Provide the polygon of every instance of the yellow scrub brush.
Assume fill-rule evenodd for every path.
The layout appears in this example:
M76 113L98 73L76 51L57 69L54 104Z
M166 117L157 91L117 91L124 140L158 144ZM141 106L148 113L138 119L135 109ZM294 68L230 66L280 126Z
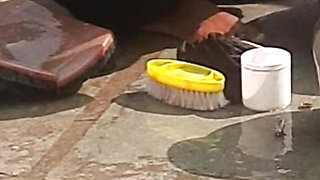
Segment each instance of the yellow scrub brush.
M147 86L147 92L156 99L162 100L170 105L179 106L190 109L199 110L213 110L224 106L228 104L228 102L225 98L223 91L225 82L225 78L223 74L217 71L198 65L176 60L164 59L154 59L147 62L147 75L149 78L149 82Z

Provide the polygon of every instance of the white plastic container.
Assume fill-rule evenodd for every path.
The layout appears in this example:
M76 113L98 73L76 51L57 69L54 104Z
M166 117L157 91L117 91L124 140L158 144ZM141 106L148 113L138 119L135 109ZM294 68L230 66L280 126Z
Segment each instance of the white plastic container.
M279 48L267 47L263 47L261 48L257 48L246 51L241 56L242 96L243 103L247 108L258 111L266 111L273 110L282 109L288 106L291 102L291 54L287 51Z

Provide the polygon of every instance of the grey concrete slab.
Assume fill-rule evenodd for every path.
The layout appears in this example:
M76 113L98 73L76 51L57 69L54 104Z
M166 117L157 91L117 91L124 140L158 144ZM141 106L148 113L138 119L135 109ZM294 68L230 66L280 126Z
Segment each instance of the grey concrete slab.
M64 130L66 130L72 121L76 113L76 110L70 110L65 112L55 113L50 115L32 118L22 118L18 120L9 120L0 122L0 132L1 136L0 139L1 143L0 147L1 151L0 164L1 170L1 174L0 178L6 179L11 176L17 176L23 173L30 171L32 168L46 152L51 146L58 138Z
M312 60L309 55L304 61L294 61L294 89L297 93L293 94L293 100L292 105L283 111L260 113L253 112L246 109L242 105L232 106L213 112L199 112L187 110L176 107L169 106L150 97L144 92L141 86L144 82L144 75L140 80L133 84L131 89L123 94L115 98L114 102L104 114L88 132L84 138L65 156L58 166L49 173L46 179L50 180L59 179L197 179L201 178L210 179L207 177L201 177L192 175L181 171L168 162L167 155L167 151L170 146L179 141L192 138L203 137L216 130L236 123L256 118L284 112L289 112L302 111L297 108L303 102L312 102L315 110L320 107L320 98L312 95L318 90L313 88L317 78L310 78L315 72L309 69L313 67ZM305 45L309 41L301 41L302 43L298 46L289 46L298 58L308 50L309 46L301 46L301 44ZM250 5L243 9L249 14L261 15L261 9L256 12L252 9L257 5ZM265 41L269 45L277 45L277 35ZM275 9L283 11L290 9L291 3L290 6L278 5ZM266 29L272 27L271 23L265 27L265 33L272 33ZM285 36L284 40L290 40L294 37ZM282 22L280 17L280 21L273 23L280 25ZM311 28L311 23L305 28ZM279 45L289 45L284 41L284 43ZM284 38L280 34L278 38ZM300 70L305 68L309 70Z
M111 106L85 136L60 163L55 169L48 174L47 180L62 179L130 179L177 179L182 175L189 178L193 178L193 176L181 172L174 167L168 162L166 151L175 143L183 140L203 137L218 129L243 121L278 113L282 113L284 111L263 113L245 116L240 116L224 119L215 119L199 117L191 112L185 115L168 115L151 112L145 112L121 106L114 102ZM314 97L294 95L293 105L286 110L287 112L299 111L297 108L301 102L313 102L315 110L320 107L320 99ZM159 103L149 102L142 100L138 103L147 104L146 106L154 106L159 109ZM149 170L150 167L158 166L160 163L162 168L155 170ZM152 99L150 96L145 99ZM125 164L126 168L122 169ZM167 108L175 108L168 106Z
M116 61L108 75L101 76L87 81L77 95L59 100L40 102L24 102L20 100L13 101L7 100L0 105L0 136L0 178L4 179L15 178L26 179L33 176L22 176L25 174L38 172L37 167L47 165L43 177L48 180L72 180L147 179L201 180L211 178L192 175L175 168L168 160L167 155L168 148L178 141L192 138L203 137L220 128L251 119L279 113L283 111L263 113L258 113L248 110L240 105L230 105L223 109L212 112L200 112L169 106L148 96L141 87L144 82L144 76L130 86L129 90L116 96L107 110L103 100L96 96L112 87L107 86L113 77L120 73L122 69L131 65L142 55L172 47L177 47L181 42L160 35L142 34L121 45L120 51L116 52ZM299 13L289 14L277 21L278 15L272 12L278 11L285 12L293 6L300 5L297 1L285 1L289 4L259 6L255 5L241 6L247 18L247 22L265 22L263 28L270 39L265 40L266 45L277 45L292 49L295 54L293 83L294 92L292 105L284 111L289 112L301 111L297 107L303 102L312 102L315 110L320 108L320 97L312 95L317 94L315 72L311 69L313 66L310 51L311 47L310 40L302 41L309 31L315 16L311 13L310 21L304 27L305 31L296 31L288 35L279 34L271 27L283 27L282 22L290 22L287 29L291 29L304 21L291 22L292 18ZM95 112L93 108L99 108L100 102L103 115L98 119L88 119L76 120L81 113L91 111ZM71 132L78 127L81 131L81 126L85 126L82 132ZM99 107L89 105L96 100ZM267 14L269 18L257 19ZM62 153L57 159L55 153ZM71 137L64 139L66 133ZM51 160L56 162L44 164ZM297 44L300 46L289 46L292 44ZM295 43L295 37L300 43ZM53 149L59 147L62 149ZM117 85L114 81L113 85Z

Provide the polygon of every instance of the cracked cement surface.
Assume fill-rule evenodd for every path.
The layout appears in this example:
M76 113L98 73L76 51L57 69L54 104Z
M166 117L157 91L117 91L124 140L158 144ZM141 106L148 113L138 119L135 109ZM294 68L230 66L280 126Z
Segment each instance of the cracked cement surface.
M116 61L111 72L101 76L87 81L76 95L57 100L45 100L41 102L26 102L9 98L2 102L0 118L0 179L55 180L127 180L135 179L149 180L172 180L199 180L212 178L193 175L176 168L168 161L167 150L176 142L192 138L203 137L220 128L255 118L284 112L282 111L261 113L252 112L240 105L231 105L225 108L212 112L197 112L169 106L150 97L142 90L144 79L144 63L146 59L159 56L158 50L180 46L180 42L165 36L142 33L122 44L115 56ZM293 88L294 92L292 105L284 111L289 112L299 111L298 106L303 102L312 102L314 109L320 109L320 97L314 95L318 93L315 70L310 68L313 62L308 44L310 40L302 38L309 35L297 35L297 42L292 46L293 35L278 35L271 31L272 27L279 27L281 23L281 17L279 22L266 19L265 30L269 35L266 44L285 46L295 51L296 59L293 63ZM301 5L301 1L284 1L283 3L270 5L241 5L246 18L245 22L256 22L257 18L267 16L276 19L274 12L285 12L293 6ZM311 33L312 19L315 14L310 13L308 25L304 27L307 33ZM295 23L289 24L288 29L294 27ZM168 53L160 56L172 56ZM276 40L283 38L281 42Z

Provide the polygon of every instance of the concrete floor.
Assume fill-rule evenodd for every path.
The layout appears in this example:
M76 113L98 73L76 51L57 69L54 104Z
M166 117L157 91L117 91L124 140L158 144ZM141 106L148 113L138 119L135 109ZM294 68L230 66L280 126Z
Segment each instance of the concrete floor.
M168 56L160 53L162 49L177 47L181 42L167 37L145 33L141 33L120 45L114 61L113 71L105 75L88 80L76 95L57 100L45 100L41 102L26 102L19 100L4 100L0 106L1 113L0 118L0 179L55 180L125 180L133 179L149 180L197 180L212 178L193 175L180 170L169 163L167 156L168 149L174 144L180 141L192 138L203 137L220 128L259 117L263 117L281 112L256 113L248 110L240 105L231 105L223 109L212 112L197 112L169 106L150 97L143 92L144 72L144 62L151 57ZM294 53L293 72L293 104L284 111L289 112L299 111L298 107L301 102L312 102L315 110L320 108L320 97L316 96L318 87L311 52L311 43L312 25L316 18L314 13L308 11L312 8L317 11L313 1L307 3L288 0L276 5L241 5L245 15L245 22L260 23L266 38L263 44L281 46L289 49ZM292 6L298 6L299 8L287 11ZM274 11L283 11L283 13L271 13Z

